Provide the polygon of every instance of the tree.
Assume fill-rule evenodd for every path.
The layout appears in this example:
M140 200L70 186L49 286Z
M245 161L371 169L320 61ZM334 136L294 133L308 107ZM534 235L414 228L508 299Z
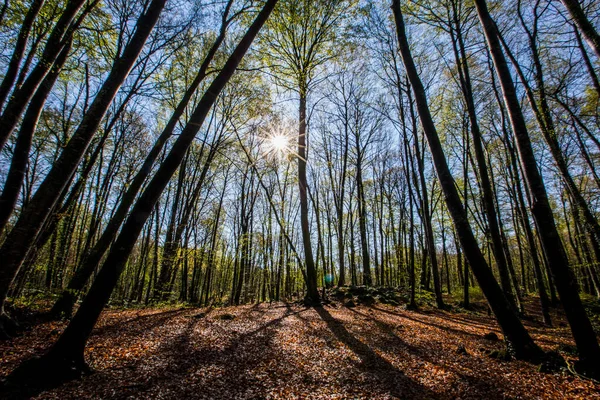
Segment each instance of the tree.
M579 367L587 373L599 374L600 347L591 324L579 297L576 280L570 268L564 247L557 230L553 214L549 202L543 180L539 172L525 120L522 113L512 78L503 53L495 24L490 15L485 0L475 0L479 18L485 33L486 40L493 59L514 134L516 138L519 156L531 198L531 212L538 227L545 254L570 325L579 353Z
M505 336L509 350L514 353L515 357L522 359L537 361L542 357L542 351L533 341L510 305L490 270L473 234L446 160L427 102L426 95L411 54L405 31L404 21L399 0L393 0L392 5L397 31L399 48L409 81L413 90L422 128L426 136L440 183L445 196L447 208L451 215L463 249L475 276L491 307Z
M317 76L318 69L332 57L330 52L332 41L336 34L336 29L346 9L346 2L341 0L327 1L292 0L282 3L274 15L267 29L263 44L273 59L271 63L274 70L284 78L283 85L299 94L298 117L298 174L301 228L306 269L307 287L307 301L311 303L319 303L320 299L317 287L317 275L311 242L311 235L309 220L307 168L308 153L307 106L308 95L314 86L320 81Z
M258 33L268 18L278 0L267 0L263 7L206 91L199 102L185 127L148 185L134 206L122 229L83 302L68 326L50 350L41 358L24 364L12 375L17 378L37 379L41 376L49 380L50 382L79 375L88 370L83 353L88 338L102 310L106 304L121 274L133 247L141 231L167 184L181 163L192 142L217 98L233 74Z
M23 212L0 249L0 254L4 260L3 266L0 270L0 313L3 321L9 321L4 310L4 306L9 288L18 272L43 224L68 181L65 177L71 177L95 134L102 119L106 113L115 96L134 64L143 48L146 41L158 20L166 0L153 0L137 22L137 28L123 52L115 61L109 74L86 114L83 118L77 130L73 135L27 207Z
M64 7L64 11L56 23L48 38L43 52L38 62L21 86L12 95L9 101L6 105L0 117L0 149L3 147L16 126L29 101L35 93L38 87L54 63L64 46L68 43L72 28L80 24L75 18L80 10L83 6L86 0L69 0ZM97 2L92 2L92 8Z
M587 18L579 0L561 0L562 3L568 11L575 23L584 36L586 40L597 56L600 58L600 37L591 21Z

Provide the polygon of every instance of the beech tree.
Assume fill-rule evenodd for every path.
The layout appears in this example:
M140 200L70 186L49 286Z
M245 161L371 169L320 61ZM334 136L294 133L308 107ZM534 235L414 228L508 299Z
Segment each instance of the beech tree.
M3 332L7 338L19 332L7 316L22 304L42 298L54 302L51 318L72 320L54 349L30 368L86 371L82 349L105 305L214 307L266 302L304 302L306 306L357 305L388 301L390 306L460 308L478 312L485 300L503 332L510 354L530 361L549 361L523 327L520 317L551 324L551 318L564 307L581 358L575 371L595 374L598 342L593 332L592 304L600 294L600 176L597 171L600 82L592 39L598 10L590 2L499 1L487 4L483 1L284 1L230 0L219 2L180 0L33 1L0 2L0 128L0 185L0 286Z
M450 171L427 103L426 94L417 72L409 47L405 31L404 19L402 13L399 0L394 0L392 4L397 30L400 51L407 75L414 93L421 124L427 138L429 147L432 154L440 183L445 194L445 198L448 209L452 216L463 250L484 293L505 335L508 346L517 358L532 360L539 360L542 355L542 351L533 341L514 312L495 279L474 237Z
M569 264L564 247L557 230L553 213L549 203L543 180L539 172L526 125L511 76L501 46L496 27L488 11L486 2L482 0L476 0L477 12L485 33L486 39L493 59L514 134L516 138L518 153L531 198L531 212L540 231L540 236L549 266L553 276L555 284L566 313L579 353L579 367L588 373L597 373L600 356L600 347L588 317L584 309L579 296L574 276Z
M148 185L134 206L130 215L125 222L113 248L109 253L82 304L66 329L49 351L41 358L22 365L22 374L27 375L44 372L43 376L51 380L69 378L87 371L88 367L83 358L83 352L90 333L113 290L124 267L128 257L146 221L168 182L180 165L193 140L218 96L233 74L258 33L275 7L277 0L268 0L238 44L219 73L205 92L182 132Z
M276 50L269 57L273 57L272 66L283 79L283 85L299 95L298 116L298 172L301 227L307 279L307 300L317 304L320 300L317 288L317 274L311 241L311 233L309 223L308 193L309 189L306 172L308 156L307 104L309 93L320 80L318 75L319 69L331 56L330 51L333 38L345 10L345 1L325 1L317 3L305 0L296 0L283 3L271 19L263 42L270 51Z

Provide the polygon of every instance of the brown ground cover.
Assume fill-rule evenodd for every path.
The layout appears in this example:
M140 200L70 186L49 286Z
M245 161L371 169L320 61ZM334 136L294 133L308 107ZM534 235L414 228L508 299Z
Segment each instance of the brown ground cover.
M501 398L518 399L600 399L600 385L563 372L540 373L537 366L519 361L503 361L487 357L485 350L501 349L502 343L484 339L484 333L495 332L501 337L496 321L484 314L443 311L427 308L415 312L380 304L347 308L337 304L320 308L309 308L281 303L214 309L153 309L104 312L87 348L87 359L95 370L93 374L36 395L41 399L97 398L300 399L388 399L392 398L491 399ZM0 342L0 376L6 376L22 360L42 352L65 328L65 322L41 322L21 336L9 342ZM559 315L554 315L556 328L546 328L533 321L525 323L536 340L547 351L573 344L568 329ZM562 352L567 360L574 357ZM463 345L466 353L457 351Z

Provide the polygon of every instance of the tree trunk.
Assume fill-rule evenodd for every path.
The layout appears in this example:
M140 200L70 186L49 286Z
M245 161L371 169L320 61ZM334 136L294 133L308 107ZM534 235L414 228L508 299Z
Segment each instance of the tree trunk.
M66 60L71 47L70 43L64 47L57 59L55 64L38 89L32 99L24 116L14 149L10 167L0 199L0 233L3 232L17 202L20 190L21 190L25 176L32 141L42 110L58 76Z
M600 37L591 21L586 16L579 0L560 0L566 8L577 26L596 55L596 56L600 58Z
M312 250L311 237L308 214L309 210L308 205L308 186L306 173L307 157L307 131L306 114L307 100L306 87L300 88L299 117L298 150L298 173L300 206L300 212L302 239L305 258L306 272L307 298L309 303L319 304L320 300L317 285L317 274Z
M0 117L0 149L2 149L11 134L17 125L27 104L33 96L39 85L53 65L57 57L65 45L70 32L71 25L76 15L86 1L87 0L70 0L65 6L62 14L51 32L39 61L28 77L18 90L13 93ZM89 8L94 7L95 1Z
M399 0L393 0L392 6L396 23L399 46L402 57L415 97L422 127L427 138L437 174L443 191L448 209L451 215L465 255L468 259L474 274L495 315L502 330L510 350L517 358L531 360L539 360L543 353L539 347L535 344L514 312L495 279L476 241L450 171L427 103L425 91L420 79L410 51L405 31L404 23Z
M9 288L37 235L70 178L74 173L79 163L115 96L136 61L157 21L165 4L166 0L153 0L144 14L139 17L134 34L120 57L115 61L109 74L79 126L40 186L31 201L21 215L0 249L4 264L0 272L0 312L3 313L4 305Z
M171 150L136 203L91 287L78 311L56 343L43 357L26 365L22 364L23 374L31 378L43 376L48 382L64 376L71 377L78 374L87 367L83 358L83 352L89 336L102 310L108 301L136 241L142 229L168 182L181 163L184 156L202 125L209 111L234 72L256 36L268 18L278 0L268 0L201 99Z
M475 0L480 21L483 27L489 48L500 83L514 133L517 139L518 151L531 198L531 211L538 227L549 267L551 271L568 319L579 352L580 362L579 366L586 370L600 372L600 348L591 324L579 297L577 283L572 271L569 267L565 251L556 227L553 214L549 204L544 184L538 169L524 118L521 109L513 81L501 47L495 25L489 14L485 0Z
M145 181L152 171L152 168L175 129L178 122L184 113L189 103L199 86L206 76L209 65L225 37L230 1L225 10L219 35L209 50L200 67L197 74L178 104L166 125L146 157L141 167L132 180L116 210L100 237L76 273L70 281L67 288L61 295L53 307L52 314L56 316L65 315L70 316L78 295L100 263L102 258L112 243Z
M29 35L39 12L44 3L45 0L33 0L23 20L14 48L13 52L3 79L0 85L0 111L2 108L8 95L13 87L26 47Z

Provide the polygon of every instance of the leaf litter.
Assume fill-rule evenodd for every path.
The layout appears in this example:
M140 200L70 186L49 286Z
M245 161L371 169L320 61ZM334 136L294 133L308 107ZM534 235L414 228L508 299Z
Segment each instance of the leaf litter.
M86 359L95 372L79 380L69 382L37 395L36 399L123 399L127 398L260 399L532 399L600 399L600 384L571 375L567 372L541 373L536 365L521 361L504 361L488 357L485 353L502 348L502 335L494 319L482 313L461 313L424 307L417 311L381 304L348 308L328 305L317 308L281 303L263 304L215 309L174 309L108 310L103 313L86 348ZM42 353L54 341L66 326L66 322L41 322L21 336L7 342L0 342L0 376L6 376L23 360ZM545 350L558 350L567 359L573 360L573 354L561 350L572 348L573 342L563 317L554 313L555 327L550 328L531 320L523 321L535 340ZM485 339L491 333L497 334L501 341Z

